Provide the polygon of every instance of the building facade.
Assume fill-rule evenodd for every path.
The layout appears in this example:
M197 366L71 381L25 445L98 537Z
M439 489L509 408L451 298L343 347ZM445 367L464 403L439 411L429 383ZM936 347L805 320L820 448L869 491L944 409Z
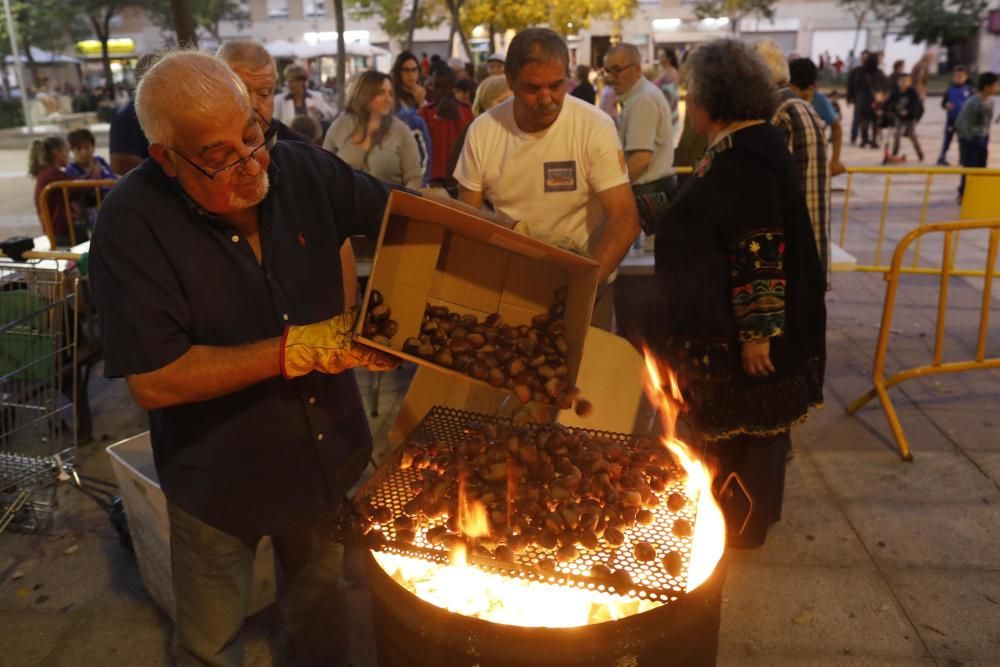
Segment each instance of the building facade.
M772 39L789 52L818 59L821 54L850 63L852 54L867 48L886 51L885 61L904 60L910 68L927 50L924 45L897 38L892 31L883 38L882 27L869 22L861 26L833 0L783 0L778 3L773 20L743 19L737 27L741 38L749 40ZM638 46L649 64L654 62L657 48L668 47L682 50L698 42L734 34L733 27L725 17L702 20L694 18L691 0L640 0L638 10L632 18L617 24L605 20L595 21L587 28L576 31L566 26L573 62L599 66L604 53L614 39L622 39ZM246 0L252 23L243 27L231 22L222 22L221 38L252 37L266 43L315 44L336 40L332 0ZM132 39L137 52L160 47L165 41L161 30L146 20L141 9L129 8L116 18L115 37ZM437 28L416 30L414 52L445 57L464 55L446 22ZM396 54L401 46L392 44L375 19L356 20L348 14L345 40L381 46ZM983 26L979 46L979 68L1000 70L1000 40L996 40L989 21ZM484 29L479 28L468 37L478 60L484 60L491 50L504 50L503 39L491 47ZM365 63L388 69L391 57L382 57ZM1000 32L999 19L994 27Z

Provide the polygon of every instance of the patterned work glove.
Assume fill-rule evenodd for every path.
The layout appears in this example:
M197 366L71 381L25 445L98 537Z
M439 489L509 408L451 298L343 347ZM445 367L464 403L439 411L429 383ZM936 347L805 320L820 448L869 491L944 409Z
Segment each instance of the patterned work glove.
M286 326L282 340L280 363L282 373L287 380L316 371L332 375L358 366L374 371L390 370L400 363L386 353L353 343L352 336L359 310L355 308L330 319L309 325L292 325Z

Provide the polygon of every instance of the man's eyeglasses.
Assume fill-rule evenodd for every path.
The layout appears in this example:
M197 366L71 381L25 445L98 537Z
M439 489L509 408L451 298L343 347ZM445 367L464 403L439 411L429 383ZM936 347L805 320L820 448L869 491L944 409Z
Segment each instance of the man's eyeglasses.
M215 178L221 174L237 167L245 168L248 161L252 159L256 160L259 152L267 146L267 137L265 137L262 143L251 151L249 154L213 171L209 171L199 165L176 148L171 146L170 149L176 153L197 170L210 180L215 180Z
M637 66L637 64L633 63L627 65L621 66L617 66L605 67L604 71L614 77L618 76L623 72L633 67Z

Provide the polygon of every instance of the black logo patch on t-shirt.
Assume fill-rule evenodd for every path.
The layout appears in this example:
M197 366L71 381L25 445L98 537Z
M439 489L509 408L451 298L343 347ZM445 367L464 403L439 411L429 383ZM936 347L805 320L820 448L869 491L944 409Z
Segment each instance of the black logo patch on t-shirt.
M576 165L575 161L564 161L560 162L547 162L543 164L544 172L545 192L564 192L575 191L577 187Z

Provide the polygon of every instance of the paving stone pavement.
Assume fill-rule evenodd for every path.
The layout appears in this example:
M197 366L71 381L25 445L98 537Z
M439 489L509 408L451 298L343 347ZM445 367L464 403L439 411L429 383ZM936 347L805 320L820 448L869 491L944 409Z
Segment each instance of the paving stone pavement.
M827 405L793 433L795 456L789 463L784 517L759 551L733 552L724 595L719 664L747 666L944 666L1000 665L1000 373L987 371L913 381L890 390L915 455L913 463L901 463L881 409L873 402L852 418L843 407L870 387L870 373L885 286L878 274L835 274L829 304ZM46 533L0 535L0 667L115 665L153 667L169 664L170 622L145 593L133 555L122 548L107 517L91 500L64 484L59 490L60 511ZM95 442L79 447L79 471L105 479L113 478L104 447L147 428L144 414L132 403L122 382L93 379L90 389L95 421ZM936 295L934 279L908 276L900 296L889 359L895 369L926 363L932 349ZM955 279L948 323L947 354L967 356L974 350L981 280ZM348 559L348 597L355 611L354 666L367 667L376 664L367 593L356 563ZM411 376L406 369L385 375L380 396L380 416L371 420L382 457L385 439ZM271 666L275 612L273 606L248 621L246 665ZM881 206L881 184L863 185L855 201L872 200L850 222L863 233L848 243L848 250L870 251ZM30 219L31 212L10 193L15 178L0 175L0 237ZM921 184L902 187L892 211L919 215ZM941 116L932 102L922 130L928 155L935 155ZM934 191L941 220L958 213L946 186ZM847 148L844 160L851 165L880 160L873 152ZM1000 332L995 318L987 354L1000 357ZM0 151L0 171L13 168L13 153ZM370 405L369 375L361 373L364 396Z

